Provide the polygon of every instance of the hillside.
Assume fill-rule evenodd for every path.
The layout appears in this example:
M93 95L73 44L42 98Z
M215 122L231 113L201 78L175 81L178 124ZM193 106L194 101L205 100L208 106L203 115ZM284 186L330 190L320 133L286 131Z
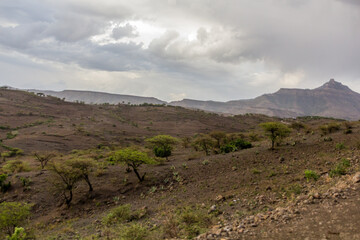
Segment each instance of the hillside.
M221 113L236 114L254 113L261 114L265 114L270 116L287 117L310 116L317 116L338 118L342 119L357 120L360 118L360 95L333 79L318 88L314 89L281 89L275 93L271 94L266 94L256 98L248 100L241 100L225 102L200 101L188 99L169 103L172 105L199 109Z
M164 104L167 102L151 97L144 97L128 95L114 94L99 92L89 91L85 91L67 90L56 92L58 91L36 90L27 90L39 94L43 94L52 96L60 98L70 102L83 102L89 104L104 104L102 103L117 104L119 103L124 104L137 104L137 105L145 103L154 104Z
M353 178L360 169L360 123L316 117L306 117L295 119L282 119L253 114L227 117L211 113L170 106L93 105L67 102L53 97L42 97L23 91L0 89L0 129L2 161L0 165L0 174L5 174L12 187L0 193L0 202L26 202L32 205L29 221L22 223L29 235L41 239L122 239L126 240L193 239L274 239L356 239L359 234L354 224L360 221L359 184ZM160 134L167 134L180 139L168 160L156 158L159 163L152 165L142 164L138 169L141 174L147 173L142 183L127 166L111 161L114 152L130 145L154 158L154 156L145 139ZM63 194L56 189L56 176L51 166L55 163L60 164L79 159L90 160L95 164L89 174L94 191L90 192L85 181L77 182L69 209L65 204ZM259 124L268 121L281 122L292 129L290 135L278 142L275 150L269 150L270 143ZM224 140L217 142L225 145L225 139L251 141L252 148L225 153L220 151L210 133L215 130L223 132ZM203 135L212 138L213 145L207 155L196 143ZM43 170L32 152L42 155L54 153L53 158ZM12 148L19 148L25 152L12 156L6 154ZM305 170L311 170L312 174L306 178ZM348 211L345 218L343 211Z

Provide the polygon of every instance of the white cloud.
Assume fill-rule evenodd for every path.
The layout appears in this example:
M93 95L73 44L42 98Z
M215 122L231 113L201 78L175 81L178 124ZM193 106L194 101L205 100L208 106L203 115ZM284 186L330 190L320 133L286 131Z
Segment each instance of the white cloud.
M183 0L179 1L147 0L105 0L101 2L93 0L66 0L62 1L44 0L1 0L0 5L0 49L7 49L0 62L4 84L10 85L15 82L19 87L32 85L50 89L63 87L102 90L115 90L121 93L154 96L168 100L180 97L185 93L188 98L223 100L237 99L274 91L281 87L315 87L332 77L355 86L360 77L360 47L358 43L360 36L360 6L357 1L347 0L286 0L282 1L268 0L230 0L226 1L206 0ZM37 76L35 81L31 74Z

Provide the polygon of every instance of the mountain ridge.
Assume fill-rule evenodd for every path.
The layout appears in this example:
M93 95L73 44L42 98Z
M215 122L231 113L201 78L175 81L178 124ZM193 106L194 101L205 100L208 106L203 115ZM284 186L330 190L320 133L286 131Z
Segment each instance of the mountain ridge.
M225 102L211 100L207 101L191 99L185 99L178 101L167 102L153 97L143 97L131 95L117 94L93 91L71 90L57 91L39 90L26 90L34 93L54 96L72 102L82 102L90 104L102 104L106 103L113 104L165 104L175 106L179 106L192 109L196 109L223 114L236 115L249 113L262 114L279 117L292 118L303 116L317 116L338 118L350 120L356 120L360 119L360 94L352 90L348 87L337 81L331 79L320 87L312 89L288 88L281 88L274 93L264 94L253 99L237 100L232 100Z

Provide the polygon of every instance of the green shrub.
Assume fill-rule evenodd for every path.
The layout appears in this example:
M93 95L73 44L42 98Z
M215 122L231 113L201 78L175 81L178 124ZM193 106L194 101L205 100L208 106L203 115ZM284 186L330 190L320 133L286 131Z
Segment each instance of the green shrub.
M14 233L11 236L7 237L7 240L24 240L28 239L27 236L26 232L25 232L24 228L20 227L15 227Z
M339 163L330 171L329 176L332 177L343 175L345 175L347 172L347 168L350 167L350 161L345 159L344 159Z
M5 173L17 173L30 171L30 168L28 164L27 163L20 160L10 160L12 161L7 161L3 167L2 168Z
M25 222L25 220L29 217L30 213L30 205L17 202L4 202L0 203L0 230L4 233L10 235L14 233L16 227L18 227Z
M0 190L4 193L9 190L11 186L11 182L10 181L6 183L7 175L5 174L1 174L0 177Z
M188 207L184 209L183 209L179 212L178 213L178 221L179 227L183 233L181 235L191 239L202 233L206 232L207 228L212 224L212 216L208 214L206 210L202 209L192 208Z
M305 177L307 180L308 181L310 181L312 179L316 181L319 179L319 176L315 171L311 170L306 170L304 171Z
M323 135L330 134L328 133L333 133L339 131L341 127L340 124L336 123L331 123L327 124L320 126L320 129Z
M121 240L148 240L152 239L151 236L150 231L145 227L140 224L136 223L133 223L129 225L122 228L121 231L122 233L120 234Z
M126 222L131 220L131 215L132 217L131 210L131 206L130 204L127 204L123 205L116 207L109 212L103 219L103 224L108 225L113 225L111 224Z
M18 131L10 131L12 132L8 132L6 137L7 139L11 139L15 138L18 134Z
M227 153L232 152L239 150L250 148L252 147L252 145L251 143L246 141L243 139L236 139L220 147L220 151L223 153Z
M2 153L1 152L1 157L5 158L9 158L17 156L23 155L23 150L22 150L18 148L12 148L8 147L8 150L10 150Z
M134 211L131 210L131 204L126 204L114 208L104 217L102 221L104 225L111 225L119 223L123 223L128 222L139 219L145 216L147 211L146 208L144 208Z
M345 145L342 143L337 143L335 147L337 150L341 150L345 149Z

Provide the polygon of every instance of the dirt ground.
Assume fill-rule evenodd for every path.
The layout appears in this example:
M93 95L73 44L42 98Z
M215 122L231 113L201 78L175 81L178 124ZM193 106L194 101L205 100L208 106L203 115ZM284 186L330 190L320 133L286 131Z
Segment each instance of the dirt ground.
M321 118L278 119L260 115L226 116L174 107L161 106L91 105L64 102L58 99L40 97L20 91L0 90L0 136L3 145L22 149L26 155L7 159L3 166L10 160L20 160L29 164L29 171L11 173L8 178L12 183L11 191L0 194L1 201L15 201L33 203L31 218L28 224L38 239L117 239L113 233L101 223L103 217L114 207L130 203L133 209L147 208L146 218L141 223L154 229L165 224L169 216L174 214L180 207L197 206L207 212L214 204L219 213L212 225L238 225L248 217L269 212L288 205L301 196L306 196L314 191L325 192L344 178L349 177L359 171L359 156L360 130L358 122L352 122L351 134L344 134L346 128L343 121ZM299 207L300 211L286 221L273 221L267 220L253 226L245 224L244 231L237 229L228 235L212 237L217 239L360 239L356 226L360 222L359 207L359 185L348 186L343 198L323 198L317 202ZM139 172L147 173L145 182L139 183L133 172L127 173L124 166L108 164L107 158L114 149L132 145L145 146L145 139L160 134L167 134L180 138L193 136L200 133L208 133L215 130L231 133L241 133L248 140L252 139L253 148L226 154L212 154L208 156L189 147L177 146L168 160L159 165L141 166ZM101 167L90 176L95 190L89 196L86 183L81 183L74 192L74 198L69 209L62 203L62 198L53 191L51 171L41 170L32 152L58 151L55 162L78 156L95 159ZM306 125L305 129L295 130L274 150L269 150L270 144L258 124L269 121L281 121L287 124L297 121ZM348 159L351 164L344 176L330 178L329 173L342 159ZM329 122L337 122L342 130L324 136L318 127ZM320 177L318 181L309 181L303 176L306 169L316 171ZM20 177L32 179L30 185L25 188L22 184ZM13 132L16 136L9 139L8 132Z

